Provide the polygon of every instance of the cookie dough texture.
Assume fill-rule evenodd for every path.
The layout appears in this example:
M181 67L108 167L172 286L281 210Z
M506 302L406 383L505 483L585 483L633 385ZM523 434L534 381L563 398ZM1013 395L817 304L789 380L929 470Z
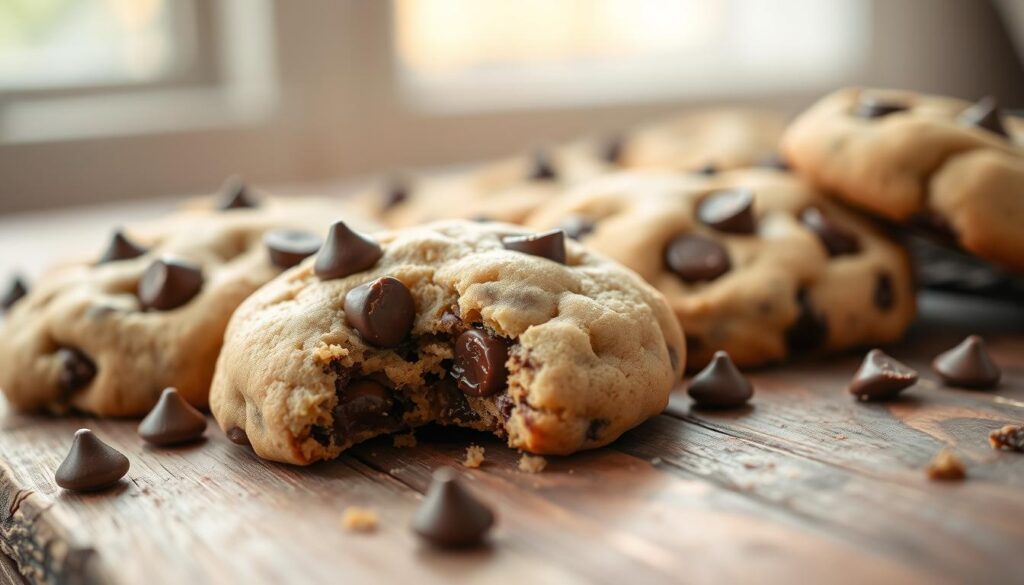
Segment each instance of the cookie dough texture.
M665 295L687 336L687 368L696 369L708 364L716 350L726 350L738 366L754 366L782 360L799 351L827 351L893 341L901 336L916 311L908 260L902 248L884 237L870 222L826 200L816 190L792 174L772 169L748 169L725 172L711 177L652 172L625 172L593 180L536 212L527 223L537 229L562 225L568 218L582 218L593 224L593 230L581 236L583 243L634 270ZM665 251L673 240L683 234L696 234L710 238L724 247L732 267L708 282L687 282L667 267ZM702 223L695 217L698 204L711 193L735 189L748 189L753 197L754 233L728 233ZM855 236L860 249L854 253L830 256L821 239L801 221L801 212L814 206Z
M311 259L269 283L242 304L229 325L211 392L211 408L222 429L237 437L242 429L258 456L297 465L333 458L351 445L386 432L398 432L434 421L496 432L513 447L536 453L566 453L601 446L663 409L673 384L680 378L685 349L682 334L664 298L633 273L569 241L567 265L503 248L501 236L525 232L510 225L454 221L380 234L384 255L373 268L339 279L322 281L313 272ZM401 348L381 349L367 345L345 320L344 299L350 289L386 275L404 282L415 300L416 316L410 335ZM507 388L495 396L478 397L461 394L450 379L454 337L474 326L509 341ZM348 397L347 383L364 378L388 387L390 408L379 424L344 434L333 414Z
M972 253L1014 271L1024 271L1024 126L1020 120L1005 116L1001 119L1010 137L963 122L959 116L973 104L956 99L930 96L907 92L850 88L830 94L798 118L786 132L781 146L792 165L813 183L828 190L842 200L891 221L930 228ZM863 99L879 99L907 106L905 110L870 119L853 114Z
M263 199L260 208L215 211L209 201L189 202L182 210L166 218L128 227L124 233L149 251L136 258L96 264L102 250L86 260L66 262L40 279L0 324L0 384L11 406L22 411L46 411L59 414L73 410L105 416L136 416L145 414L155 403L164 387L174 387L193 405L205 408L214 366L227 322L235 307L254 290L282 271L271 263L261 237L269 229L290 227L322 232L330 221L346 214L335 203L321 199ZM184 305L169 311L143 311L136 293L141 276L151 263L166 256L201 265L203 276L202 289ZM61 349L74 349L95 365L95 375L85 386L71 392L62 382Z

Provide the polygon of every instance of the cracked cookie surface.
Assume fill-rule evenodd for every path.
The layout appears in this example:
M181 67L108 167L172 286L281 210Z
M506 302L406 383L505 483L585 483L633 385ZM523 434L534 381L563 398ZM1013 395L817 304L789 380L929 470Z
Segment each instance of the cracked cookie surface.
M528 231L504 224L451 221L379 234L380 256L360 237L358 263L350 257L339 263L335 257L311 259L269 283L244 302L230 322L211 392L211 408L221 427L237 442L250 444L261 457L300 465L335 457L350 446L375 436L437 422L497 433L513 447L536 453L565 453L602 446L663 409L670 390L680 376L685 349L681 331L662 295L629 271L569 241L564 245L564 265L554 247L561 234L515 239ZM354 266L375 257L373 266L333 279L340 265Z

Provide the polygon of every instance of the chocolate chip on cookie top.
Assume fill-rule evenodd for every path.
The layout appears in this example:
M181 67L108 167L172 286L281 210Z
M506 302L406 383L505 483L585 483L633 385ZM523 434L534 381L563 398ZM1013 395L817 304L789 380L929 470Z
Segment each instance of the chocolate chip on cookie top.
M147 442L159 446L166 446L179 444L197 440L204 434L207 425L205 416L183 398L178 392L176 388L165 388L162 393L157 403L140 423L137 429L138 434Z
M455 343L455 358L451 373L461 391L470 396L491 396L505 389L508 375L506 364L509 353L508 341L477 329L470 329L460 334Z
M715 240L709 237L697 234L681 234L669 242L664 253L666 266L681 279L688 283L694 283L714 280L730 270L731 264L727 250Z
M61 488L77 491L93 491L110 487L119 481L129 470L130 462L124 455L101 440L90 429L80 429L75 434L68 454L55 473L55 481Z
M829 256L838 256L858 253L860 248L857 236L838 223L833 220L818 207L808 207L801 212L800 217L802 224L816 234L828 252Z
M873 300L875 307L882 311L888 311L892 309L895 304L895 292L892 277L887 273L882 272L877 275L876 283L873 296Z
M59 365L58 384L61 390L67 394L75 392L89 385L95 376L97 371L95 364L86 355L76 348L64 347L57 350L55 357Z
M984 129L1005 137L1010 137L1001 121L1000 110L996 101L992 96L986 96L962 112L958 118L959 122L964 125L973 126Z
M184 259L165 257L155 261L146 269L138 285L137 295L143 310L167 311L183 306L195 297L202 288L204 279L200 266Z
M10 310L14 305L28 294L28 288L21 277L14 276L11 281L8 289L0 301L0 307L5 311Z
M345 295L344 306L346 322L359 332L364 341L374 346L386 348L395 347L404 341L411 330L415 316L415 303L409 289L400 281L392 277L382 277L352 289Z
M991 358L987 350L983 339L976 335L970 335L955 347L940 354L933 360L932 367L943 379L947 385L968 388L984 389L994 387L998 384L1001 377L1001 371Z
M271 261L274 265L285 269L293 267L314 254L320 249L321 241L319 237L312 233L304 231L291 229L279 229L267 232L264 236L263 240L268 250Z
M904 111L910 108L906 104L899 102L873 97L866 95L862 95L854 110L854 115L867 119L874 119L883 117L892 114Z
M726 351L717 351L709 364L691 380L687 391L698 407L705 408L737 408L747 403L753 395L753 386L738 370Z
M610 164L615 165L621 164L624 153L626 141L626 137L622 135L618 135L612 137L607 140L601 149L600 154L600 158L604 161Z
M805 352L819 348L826 340L828 336L828 324L815 310L811 303L806 289L801 289L797 295L798 314L796 319L786 332L787 345L793 352Z
M395 177L390 180L384 192L383 210L387 211L403 203L409 199L410 193L410 188L408 182L404 179Z
M108 246L98 262L99 264L103 264L111 262L133 259L143 255L148 251L145 248L133 242L125 236L122 230L116 229L112 235L110 242Z
M893 397L903 390L915 384L918 378L917 372L878 349L873 349L865 357L861 365L848 385L848 391L861 400L881 400Z
M375 265L383 255L383 250L375 239L370 236L353 231L344 221L337 221L330 229L327 237L317 256L314 266L314 270L317 276L324 280L343 278L367 269Z
M251 195L247 186L240 177L234 176L226 179L222 187L220 201L217 207L223 211L252 208L258 207L258 203Z
M536 234L511 236L506 236L501 239L503 245L506 249L544 258L563 264L566 264L565 233L561 228Z
M748 189L737 188L717 191L708 194L698 202L696 212L697 217L702 223L719 231L738 234L752 234L755 230L755 223L753 211L754 194Z
M694 174L706 176L713 176L718 174L718 167L712 162L708 162L694 171Z
M443 468L434 472L432 482L422 503L412 519L412 530L429 543L446 548L459 548L472 546L480 543L494 523L494 513L470 493L458 480L454 471L449 468Z
M543 181L548 181L555 180L559 177L550 159L550 157L546 151L541 150L534 153L531 161L532 165L528 177L530 180Z

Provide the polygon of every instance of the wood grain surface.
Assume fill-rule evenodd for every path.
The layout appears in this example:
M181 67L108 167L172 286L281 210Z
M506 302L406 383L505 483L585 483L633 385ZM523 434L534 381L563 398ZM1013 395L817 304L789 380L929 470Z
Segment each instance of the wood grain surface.
M0 546L28 583L348 583L409 581L419 583L660 583L664 582L995 583L1021 582L1024 566L1024 454L996 451L987 446L987 432L1008 423L1024 423L1024 307L926 295L921 318L904 341L887 350L920 371L923 380L894 402L862 404L844 392L863 352L805 360L752 373L757 395L747 410L727 412L696 411L678 391L666 413L634 430L609 448L550 460L544 473L530 474L517 471L518 454L484 434L432 426L419 432L417 447L399 449L383 438L358 447L338 460L301 469L265 462L227 440L211 421L207 440L189 447L159 450L144 445L135 432L136 421L36 417L12 414L0 400ZM435 467L456 466L470 488L497 511L498 525L486 547L451 554L418 543L407 526ZM94 495L65 492L54 484L53 473L79 427L88 427L131 458L132 469L116 489ZM993 392L943 388L928 367L929 359L970 332L984 335L1004 373L1003 384ZM922 470L941 447L951 448L967 465L968 478L961 482L930 482ZM375 508L380 517L380 528L370 535L345 532L340 519L347 505ZM473 471L459 465L469 442L486 447L486 463ZM10 562L0 560L0 582L19 582Z

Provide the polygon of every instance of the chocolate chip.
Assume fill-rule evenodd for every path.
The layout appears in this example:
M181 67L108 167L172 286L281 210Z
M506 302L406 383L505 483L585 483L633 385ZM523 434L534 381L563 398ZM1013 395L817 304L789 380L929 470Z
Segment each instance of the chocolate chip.
M621 164L625 148L625 136L615 136L606 142L601 152L601 159L610 164L617 165Z
M296 265L306 258L314 254L320 249L321 241L319 237L314 234L305 231L286 229L271 230L264 235L263 241L268 250L271 261L275 266L286 269Z
M0 301L0 306L4 311L8 311L19 301L27 295L28 289L22 278L16 276L12 278L9 288Z
M347 323L359 332L364 341L377 347L393 348L405 339L411 330L415 316L415 303L409 289L400 281L392 277L382 277L352 289L346 295L344 303L345 317Z
M203 274L199 265L180 259L166 257L155 261L147 268L139 282L137 294L141 307L145 310L167 311L177 308L187 303L198 294L203 285Z
M259 205L250 194L248 188L241 178L236 176L226 179L221 189L222 194L218 205L218 209L224 211L239 209L255 208Z
M752 234L755 229L755 223L753 211L753 193L746 189L728 189L710 193L702 198L697 205L696 215L701 222L722 232L741 234Z
M506 249L544 258L563 264L567 261L564 241L565 233L560 228L542 233L519 236L507 236L502 238L502 244Z
M338 221L331 227L325 243L321 248L314 265L315 274L324 280L343 278L367 269L375 265L383 255L383 251L377 241L370 236L353 231L342 221Z
M128 239L121 230L115 230L108 246L98 263L103 264L111 262L132 259L136 258L145 254L147 250Z
M943 379L947 385L960 387L982 389L995 387L1000 380L1001 372L988 353L983 339L976 335L971 335L955 347L938 355L932 362L932 367Z
M695 174L706 176L713 176L718 173L718 169L716 165L712 162L708 162L701 167L694 171L694 175Z
M76 432L68 454L55 472L56 484L65 489L79 491L90 491L103 489L114 485L128 472L130 465L129 460L121 453L103 442L88 429L81 429Z
M462 548L476 545L482 542L495 520L493 512L462 486L453 470L449 468L435 470L431 484L420 506L413 517L411 525L413 531L430 544L446 548Z
M858 117L868 119L874 119L886 116L895 113L907 110L909 106L898 102L870 97L862 96L853 113Z
M665 262L669 269L687 283L693 283L714 280L730 270L731 264L727 250L720 244L712 238L696 234L682 234L670 241L664 252Z
M592 419L588 425L585 437L587 441L591 442L598 441L606 428L610 425L610 421L606 419Z
M874 290L873 299L875 306L882 311L888 311L893 308L895 300L895 295L893 287L892 279L888 273L878 273L876 281L876 285Z
M793 352L805 352L819 348L827 340L828 330L827 322L816 313L811 305L807 291L802 289L798 292L797 301L799 312L796 320L786 332L787 345Z
M737 408L747 403L753 395L753 385L741 374L725 351L716 351L712 360L706 367L693 377L688 387L688 392L699 408Z
M848 391L855 396L862 400L882 400L893 397L903 390L915 384L918 378L917 372L878 349L872 349L865 357L861 365L851 380L848 386Z
M165 388L162 393L157 403L140 423L137 429L138 434L149 443L160 446L168 446L197 440L204 434L207 424L204 415L184 399L175 388Z
M994 97L990 96L986 96L962 112L958 119L959 123L984 129L1005 137L1009 137L1008 133L1001 121L1001 111Z
M97 373L96 366L86 355L76 348L64 347L56 350L55 357L59 365L58 383L62 391L67 394L75 392L89 385Z
M460 334L455 343L455 358L451 373L461 391L470 396L491 396L503 390L506 386L508 373L506 365L508 358L508 345L505 340L476 329L470 329Z
M385 211L398 206L404 203L409 199L410 191L409 187L406 181L398 178L391 180L384 194L384 199L383 208Z
M251 446L251 445L246 432L241 428L236 426L230 428L226 433L227 438L234 444L245 446Z
M571 215L561 222L559 227L564 232L566 236L575 240L579 240L585 236L593 232L596 226L595 222L581 215Z
M549 155L543 151L536 151L532 158L532 166L528 178L530 180L545 181L549 181L557 179L557 174L551 162Z
M340 393L338 403L333 410L333 426L335 434L342 441L348 440L354 435L367 431L389 431L397 428L398 414L392 391L377 381L366 379L357 379L351 381Z
M808 207L802 211L800 218L802 223L809 229L816 234L828 252L830 257L858 253L860 248L857 236L838 223L834 221L817 207Z

